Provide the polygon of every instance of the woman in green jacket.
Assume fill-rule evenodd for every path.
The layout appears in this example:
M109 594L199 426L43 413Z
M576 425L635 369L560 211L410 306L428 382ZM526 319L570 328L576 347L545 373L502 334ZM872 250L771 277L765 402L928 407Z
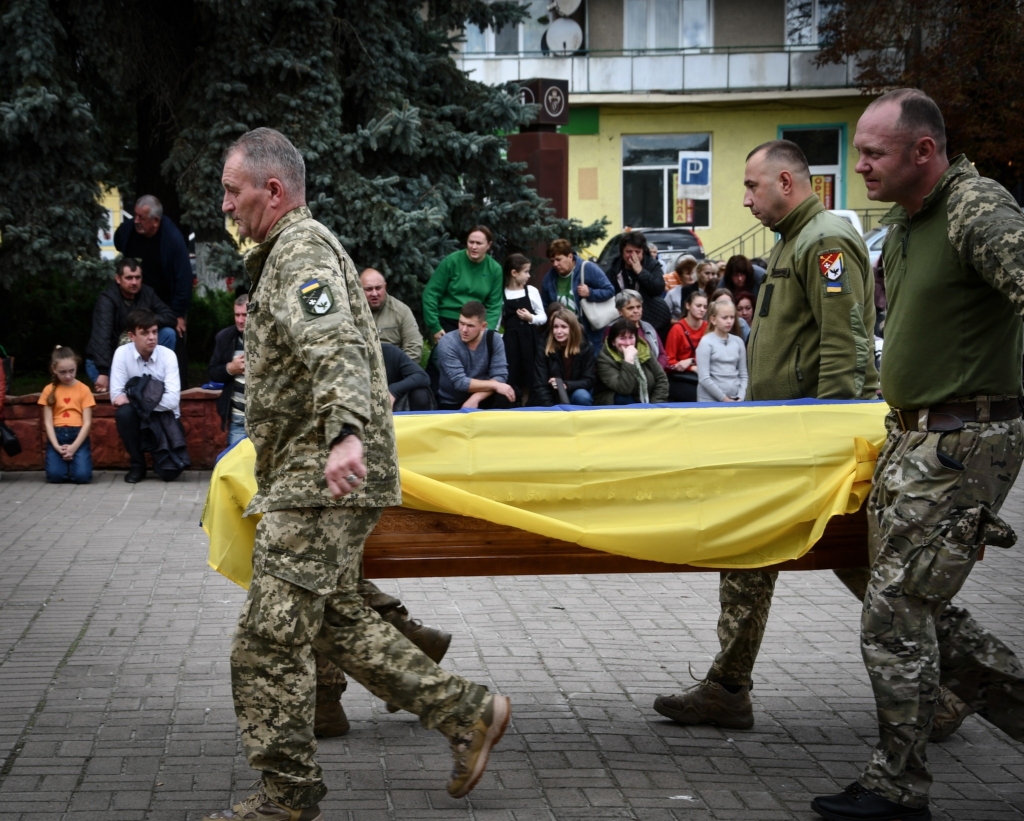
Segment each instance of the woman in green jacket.
M596 365L597 381L594 397L594 405L618 405L664 403L668 396L668 379L645 341L637 338L636 324L625 318L619 318L612 323L598 356Z
M457 331L460 311L463 305L470 301L479 301L487 307L487 327L496 331L500 323L503 300L503 273L500 264L488 254L493 240L492 232L487 227L477 225L468 235L465 249L457 251L444 258L434 271L422 294L423 315L428 334L437 342L446 332Z

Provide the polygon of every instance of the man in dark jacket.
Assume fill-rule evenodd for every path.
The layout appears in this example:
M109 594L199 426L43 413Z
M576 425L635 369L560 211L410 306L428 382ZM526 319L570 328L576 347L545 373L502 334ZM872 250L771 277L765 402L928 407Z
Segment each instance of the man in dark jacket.
M651 252L643 233L634 231L623 234L620 240L620 253L612 261L608 271L608 277L617 294L624 290L638 291L643 297L643 321L651 323L664 343L672 322L671 313L664 299L665 287L663 266Z
M139 262L132 257L121 257L115 265L115 282L110 284L98 297L94 310L91 335L86 348L85 368L94 385L95 392L102 393L108 391L110 370L115 350L128 341L125 327L128 314L137 309L150 311L157 316L159 328L157 343L174 351L176 335L175 331L176 317L169 307L163 302L152 288L143 284L143 275Z
M223 388L217 403L217 410L222 420L222 430L227 429L228 433L227 443L229 448L246 436L245 421L245 383L244 334L249 298L246 293L236 299L234 305L234 325L222 330L216 335L214 351L209 364L208 373L211 381L223 383Z

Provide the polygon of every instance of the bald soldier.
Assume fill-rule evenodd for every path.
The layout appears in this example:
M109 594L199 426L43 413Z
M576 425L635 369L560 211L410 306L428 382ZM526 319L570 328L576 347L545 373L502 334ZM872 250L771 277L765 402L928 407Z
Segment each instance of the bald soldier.
M301 154L280 132L260 127L241 136L226 152L222 176L224 212L234 220L240 236L256 243L243 260L252 282L245 332L246 423L254 449L257 490L245 513L262 513L255 535L252 583L238 619L231 650L232 693L246 760L261 774L257 791L232 808L207 815L203 820L322 821L319 801L328 793L315 754L316 655L322 656L386 702L417 714L425 727L438 729L449 740L454 764L447 792L457 798L466 795L482 777L492 748L502 736L510 718L510 700L442 669L365 601L359 590L364 544L385 506L401 503L397 450L380 344L351 259L332 232L313 218L305 203L305 166Z
M747 156L744 204L761 223L782 235L772 252L759 295L747 350L749 382L745 400L785 400L806 397L822 399L870 399L876 396L879 376L874 364L873 326L875 313L873 275L864 241L848 222L826 211L812 189L807 161L801 149L793 142L781 140L760 145ZM714 724L733 729L750 729L754 722L750 693L753 669L766 626L778 573L765 571L730 571L721 573L719 635L721 650L704 680L680 694L656 698L654 710L680 724ZM866 570L837 573L862 598L866 584Z
M388 294L385 278L377 269L366 268L359 277L370 308L381 343L389 343L398 347L412 360L418 364L422 356L423 339L412 310L404 303Z
M1022 315L1024 311L1024 214L1008 192L995 181L980 176L966 156L947 157L944 121L938 106L920 90L899 88L873 101L859 120L854 142L869 200L896 203L881 221L891 227L882 249L889 305L882 384L885 400L893 409L886 421L888 436L877 462L867 506L871 575L862 610L861 649L876 700L879 740L859 777L840 794L815 797L811 807L827 821L928 821L931 782L926 752L938 719L950 733L974 712L1019 741L1024 740L1024 666L1010 648L951 602L969 576L982 546L1010 547L1017 536L997 515L1024 460L1024 427L1021 420Z

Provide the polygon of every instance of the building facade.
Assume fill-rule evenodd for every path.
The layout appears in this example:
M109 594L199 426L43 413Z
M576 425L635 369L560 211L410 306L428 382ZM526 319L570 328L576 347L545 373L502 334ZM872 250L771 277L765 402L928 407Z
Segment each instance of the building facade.
M469 26L458 62L473 78L490 84L544 77L567 80L570 88L569 157L569 215L586 223L608 216L612 229L685 226L694 229L708 252L726 245L757 224L742 204L744 158L755 145L777 138L794 139L808 154L815 189L827 207L860 211L867 229L879 213L852 172L857 159L852 143L857 120L869 101L854 85L853 63L816 67L818 26L834 4L829 0L558 0L550 12L548 0L524 0L530 17L522 24L496 32ZM680 174L689 186L679 191Z

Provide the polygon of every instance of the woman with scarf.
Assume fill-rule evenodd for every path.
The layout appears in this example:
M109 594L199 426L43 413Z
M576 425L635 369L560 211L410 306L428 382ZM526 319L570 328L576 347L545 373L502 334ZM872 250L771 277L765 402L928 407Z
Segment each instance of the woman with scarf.
M647 343L637 337L637 325L630 320L622 317L612 323L597 360L597 382L595 389L594 401L596 405L618 405L662 403L668 398L668 383L666 375Z

